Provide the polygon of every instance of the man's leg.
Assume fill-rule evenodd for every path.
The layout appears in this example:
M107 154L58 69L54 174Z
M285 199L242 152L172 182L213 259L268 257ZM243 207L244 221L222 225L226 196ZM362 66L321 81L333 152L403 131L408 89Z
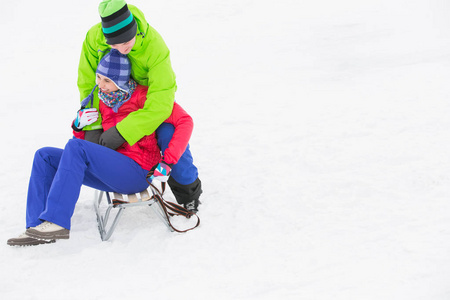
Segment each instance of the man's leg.
M193 163L193 158L188 145L185 151L177 163L172 168L171 175L169 178L168 183L176 199L179 204L186 204L193 201L197 202L196 206L198 206L198 202L200 195L202 192L200 179L198 177L198 172L197 168ZM168 147L174 132L174 126L167 123L162 123L156 131L159 147L163 153Z

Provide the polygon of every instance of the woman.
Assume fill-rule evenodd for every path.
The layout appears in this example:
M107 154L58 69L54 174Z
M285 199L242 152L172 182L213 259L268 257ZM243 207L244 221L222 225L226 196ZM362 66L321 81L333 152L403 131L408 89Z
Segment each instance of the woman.
M38 150L35 155L29 185L27 200L26 223L27 230L17 238L8 239L7 243L12 246L17 245L36 245L54 242L57 239L69 239L71 220L80 191L82 185L105 191L113 191L125 194L140 192L148 187L146 176L151 168L161 162L161 156L156 139L155 134L145 136L132 146L122 140L113 138L120 134L115 125L132 112L142 108L146 100L147 87L138 85L130 76L131 67L127 56L114 49L104 56L97 67L96 82L99 88L100 108L102 119L103 132L98 138L99 144L84 140L85 134L82 128L97 121L98 113L96 109L89 108L80 110L72 125L75 138L68 141L64 149L46 147ZM92 97L92 93L83 104L86 105Z

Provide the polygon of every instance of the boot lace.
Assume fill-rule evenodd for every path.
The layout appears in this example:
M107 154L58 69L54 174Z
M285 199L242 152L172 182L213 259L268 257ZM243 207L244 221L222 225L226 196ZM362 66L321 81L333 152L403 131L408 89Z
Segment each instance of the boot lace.
M44 221L44 222L37 226L36 227L37 230L44 230L50 226L52 225L52 223L47 221Z

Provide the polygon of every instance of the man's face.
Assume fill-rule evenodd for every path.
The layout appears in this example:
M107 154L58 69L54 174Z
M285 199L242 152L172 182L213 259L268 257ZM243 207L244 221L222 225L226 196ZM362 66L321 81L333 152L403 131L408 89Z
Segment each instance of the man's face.
M132 49L135 43L136 39L136 37L133 38L133 39L127 42L119 44L115 44L111 45L111 48L116 49L122 54L129 54Z

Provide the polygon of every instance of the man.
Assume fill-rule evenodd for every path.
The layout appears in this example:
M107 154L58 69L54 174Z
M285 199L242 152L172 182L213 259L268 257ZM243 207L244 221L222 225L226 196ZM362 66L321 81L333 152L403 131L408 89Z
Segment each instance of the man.
M133 145L143 137L156 131L160 148L164 150L171 139L174 130L162 129L158 131L159 126L171 115L177 86L170 60L170 52L159 33L148 24L142 12L134 6L126 4L125 0L104 0L99 5L99 11L101 18L101 23L96 24L89 30L83 43L78 72L78 84L81 100L85 100L91 94L97 66L102 57L113 48L128 56L132 65L131 75L138 84L149 86L144 108L130 114L115 126L103 132L100 115L98 121L84 128L86 140L101 144L114 150L121 146L124 142ZM196 213L199 202L199 197L202 192L197 169L193 163L192 157L188 147L182 157L176 165L165 164L163 160L155 169L171 171L168 183L178 202ZM99 99L97 93L93 93L93 107L98 108Z

